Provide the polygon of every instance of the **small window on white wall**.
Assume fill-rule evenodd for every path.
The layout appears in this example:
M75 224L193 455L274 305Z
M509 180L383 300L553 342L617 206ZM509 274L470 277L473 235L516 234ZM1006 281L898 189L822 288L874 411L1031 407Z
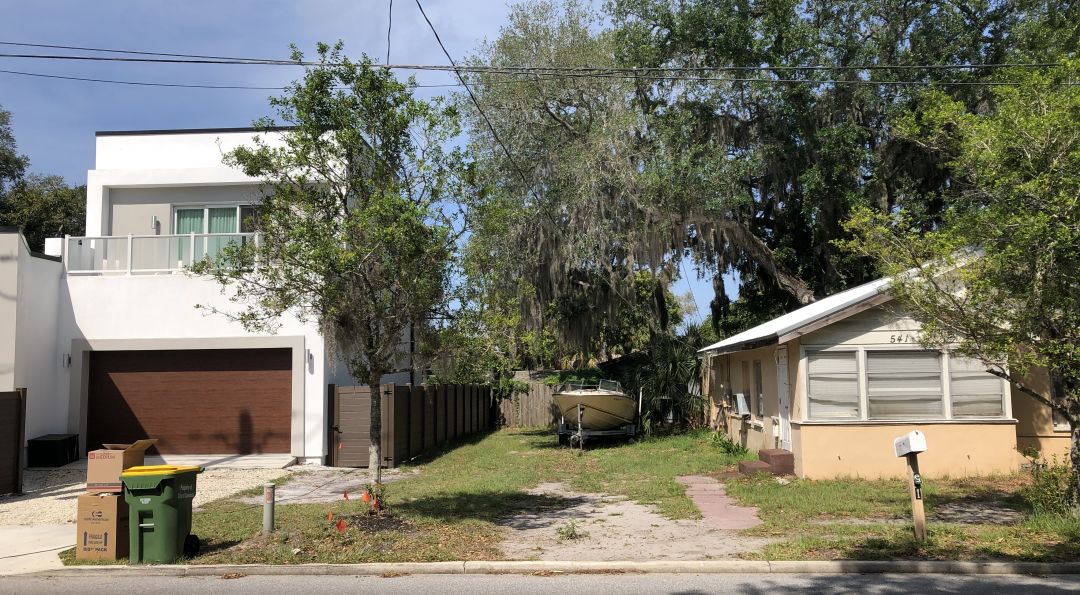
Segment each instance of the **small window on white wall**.
M866 355L867 365L867 393L870 419L898 419L941 418L943 414L943 395L940 351L868 351Z
M967 358L951 357L949 363L950 385L953 418L980 417L1001 417L1004 413L1004 392L1002 379L987 372L985 364L981 360Z
M808 373L809 415L810 419L856 419L860 418L857 354L853 352L817 352L808 354Z

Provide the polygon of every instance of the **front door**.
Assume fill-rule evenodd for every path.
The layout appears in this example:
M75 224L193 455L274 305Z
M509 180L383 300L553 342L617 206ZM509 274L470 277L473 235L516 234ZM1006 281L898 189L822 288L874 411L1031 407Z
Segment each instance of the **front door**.
M777 370L777 382L781 423L780 435L781 439L781 448L791 451L791 433L790 418L791 400L788 369L788 352L786 344L778 347L776 354Z

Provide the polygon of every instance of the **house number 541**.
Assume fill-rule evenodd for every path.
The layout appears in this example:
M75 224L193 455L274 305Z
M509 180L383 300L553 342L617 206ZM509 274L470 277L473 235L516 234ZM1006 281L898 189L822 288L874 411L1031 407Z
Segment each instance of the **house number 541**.
M917 341L914 335L908 334L891 334L890 337L890 343L916 343Z

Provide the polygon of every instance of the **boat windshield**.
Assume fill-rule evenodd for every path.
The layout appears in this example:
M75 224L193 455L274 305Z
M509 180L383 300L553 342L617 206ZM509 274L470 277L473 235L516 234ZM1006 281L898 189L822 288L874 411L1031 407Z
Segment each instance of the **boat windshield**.
M621 385L618 381L610 380L600 380L591 382L583 381L574 381L563 383L559 388L559 392L565 392L585 390L599 390L623 393Z

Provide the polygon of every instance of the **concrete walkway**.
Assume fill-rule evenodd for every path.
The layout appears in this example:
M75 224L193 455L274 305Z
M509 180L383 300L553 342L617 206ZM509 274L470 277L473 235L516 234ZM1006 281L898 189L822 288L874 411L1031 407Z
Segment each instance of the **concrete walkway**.
M703 476L685 476L676 478L678 482L686 487L686 495L691 498L702 514L705 522L718 529L739 530L746 529L760 524L761 520L757 517L757 507L739 507L734 500L726 495L723 485L712 478Z
M63 566L58 556L59 552L74 545L75 537L75 525L70 523L42 525L0 525L0 576L60 569Z

